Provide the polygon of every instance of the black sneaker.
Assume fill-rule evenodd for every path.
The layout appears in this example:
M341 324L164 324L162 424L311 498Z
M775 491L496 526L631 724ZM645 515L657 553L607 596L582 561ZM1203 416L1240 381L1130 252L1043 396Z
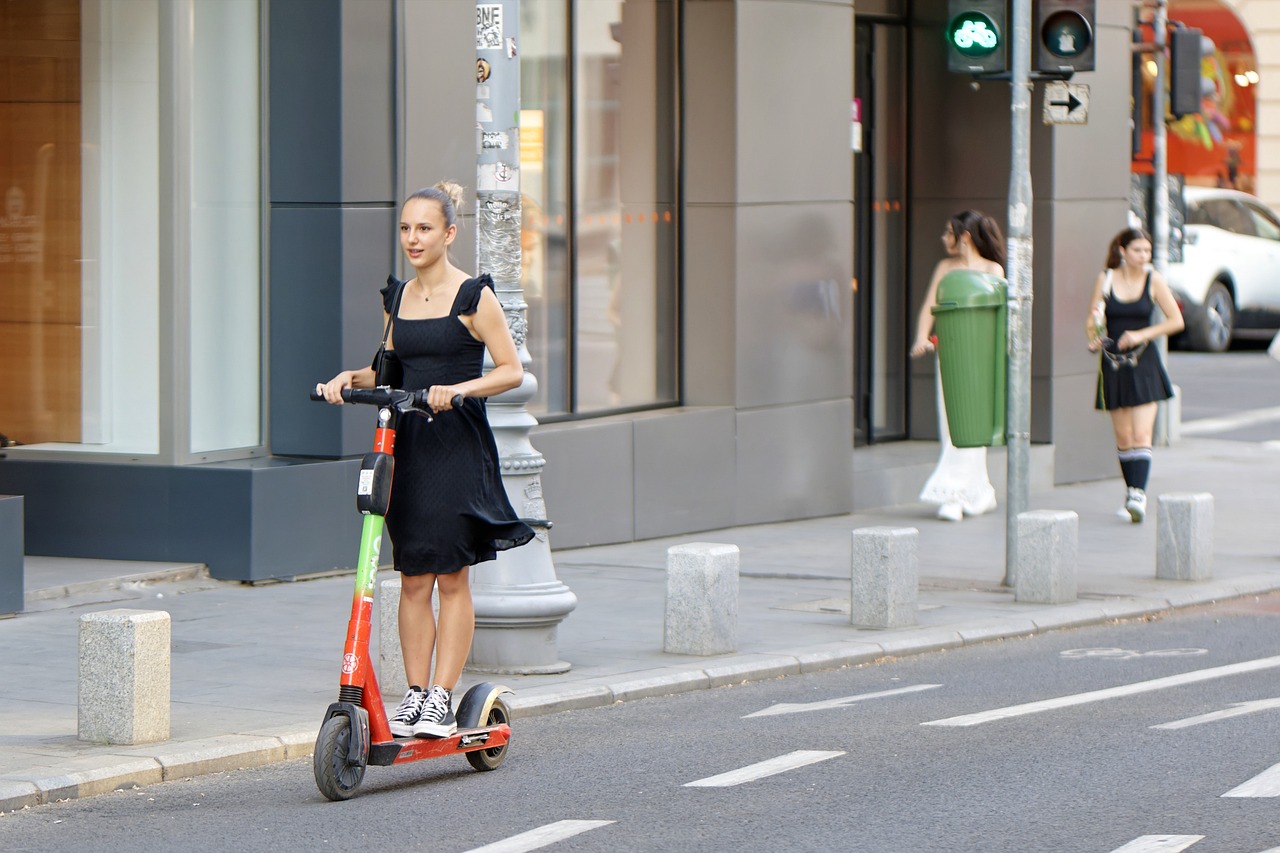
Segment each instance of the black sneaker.
M429 691L418 720L412 729L414 737L435 738L443 738L448 737L457 731L456 719L451 707L451 692L436 684Z
M414 733L414 726L421 716L428 694L419 690L410 689L406 693L404 698L399 706L389 719L389 727L392 735L402 737L411 737Z

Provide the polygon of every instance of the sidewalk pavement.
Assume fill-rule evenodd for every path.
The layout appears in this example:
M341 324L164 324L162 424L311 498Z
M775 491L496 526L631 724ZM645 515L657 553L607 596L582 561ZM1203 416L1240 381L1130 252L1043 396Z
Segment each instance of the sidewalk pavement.
M513 688L513 717L523 717L825 669L1151 614L1280 588L1280 544L1275 518L1280 496L1280 447L1195 437L1156 451L1147 523L1132 526L1115 515L1124 494L1120 479L1047 488L1031 494L1031 509L1073 510L1079 515L1078 601L1062 605L1018 604L1004 579L1004 510L958 524L939 521L921 504L819 519L729 529L662 539L552 552L558 576L579 597L578 607L559 627L558 650L573 667L561 675L495 677L466 672L460 690L485 679ZM309 755L324 711L336 697L341 651L351 600L352 574L254 586L210 579L200 566L76 561L28 557L27 610L0 626L0 811ZM85 613L122 607L168 611L172 618L171 737L165 742L132 746L95 745L77 740L78 618ZM662 651L666 550L673 545L699 541L736 544L741 552L738 652L714 657L673 656ZM856 629L849 622L851 530L874 525L917 527L920 577L918 626L895 630ZM1156 495L1172 492L1209 492L1215 497L1214 572L1207 582L1156 581Z

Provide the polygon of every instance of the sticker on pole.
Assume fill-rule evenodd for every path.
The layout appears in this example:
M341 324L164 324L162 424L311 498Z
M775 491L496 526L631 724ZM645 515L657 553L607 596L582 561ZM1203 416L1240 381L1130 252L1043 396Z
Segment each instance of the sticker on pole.
M504 48L503 27L503 4L479 4L477 8L476 31L476 50L500 50Z
M1089 102L1089 86L1085 84L1072 84L1061 81L1054 81L1046 84L1044 92L1043 121L1045 125L1062 124L1086 124Z

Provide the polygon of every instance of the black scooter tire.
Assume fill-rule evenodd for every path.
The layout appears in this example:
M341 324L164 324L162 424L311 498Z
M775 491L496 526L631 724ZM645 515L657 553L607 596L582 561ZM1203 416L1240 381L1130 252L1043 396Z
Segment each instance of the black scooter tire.
M473 751L465 753L466 759L475 770L484 772L495 770L503 763L510 742L499 747ZM485 720L481 722L481 726L495 726L501 724L510 725L511 715L510 709L505 700L500 695L494 701Z
M363 781L365 765L354 765L349 761L348 748L351 735L350 720L344 714L336 714L325 721L318 735L313 755L313 767L316 784L321 793L331 801L349 800Z

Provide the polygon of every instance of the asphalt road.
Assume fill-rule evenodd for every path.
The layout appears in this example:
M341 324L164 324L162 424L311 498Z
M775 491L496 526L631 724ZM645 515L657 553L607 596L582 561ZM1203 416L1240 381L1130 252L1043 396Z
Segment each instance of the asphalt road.
M1256 442L1280 440L1280 363L1268 357L1264 344L1246 341L1227 352L1219 354L1171 351L1167 362L1171 380L1182 389L1183 435Z
M872 851L1173 851L1250 853L1280 847L1280 644L1276 643L1280 594L1139 621L1060 632L812 675L516 721L507 763L493 773L476 773L459 757L394 768L370 768L355 799L337 804L322 799L307 760L32 808L0 818L0 848L6 851L261 850L622 851L823 850ZM790 768L762 777L761 763L791 761ZM536 847L525 833L561 839Z

